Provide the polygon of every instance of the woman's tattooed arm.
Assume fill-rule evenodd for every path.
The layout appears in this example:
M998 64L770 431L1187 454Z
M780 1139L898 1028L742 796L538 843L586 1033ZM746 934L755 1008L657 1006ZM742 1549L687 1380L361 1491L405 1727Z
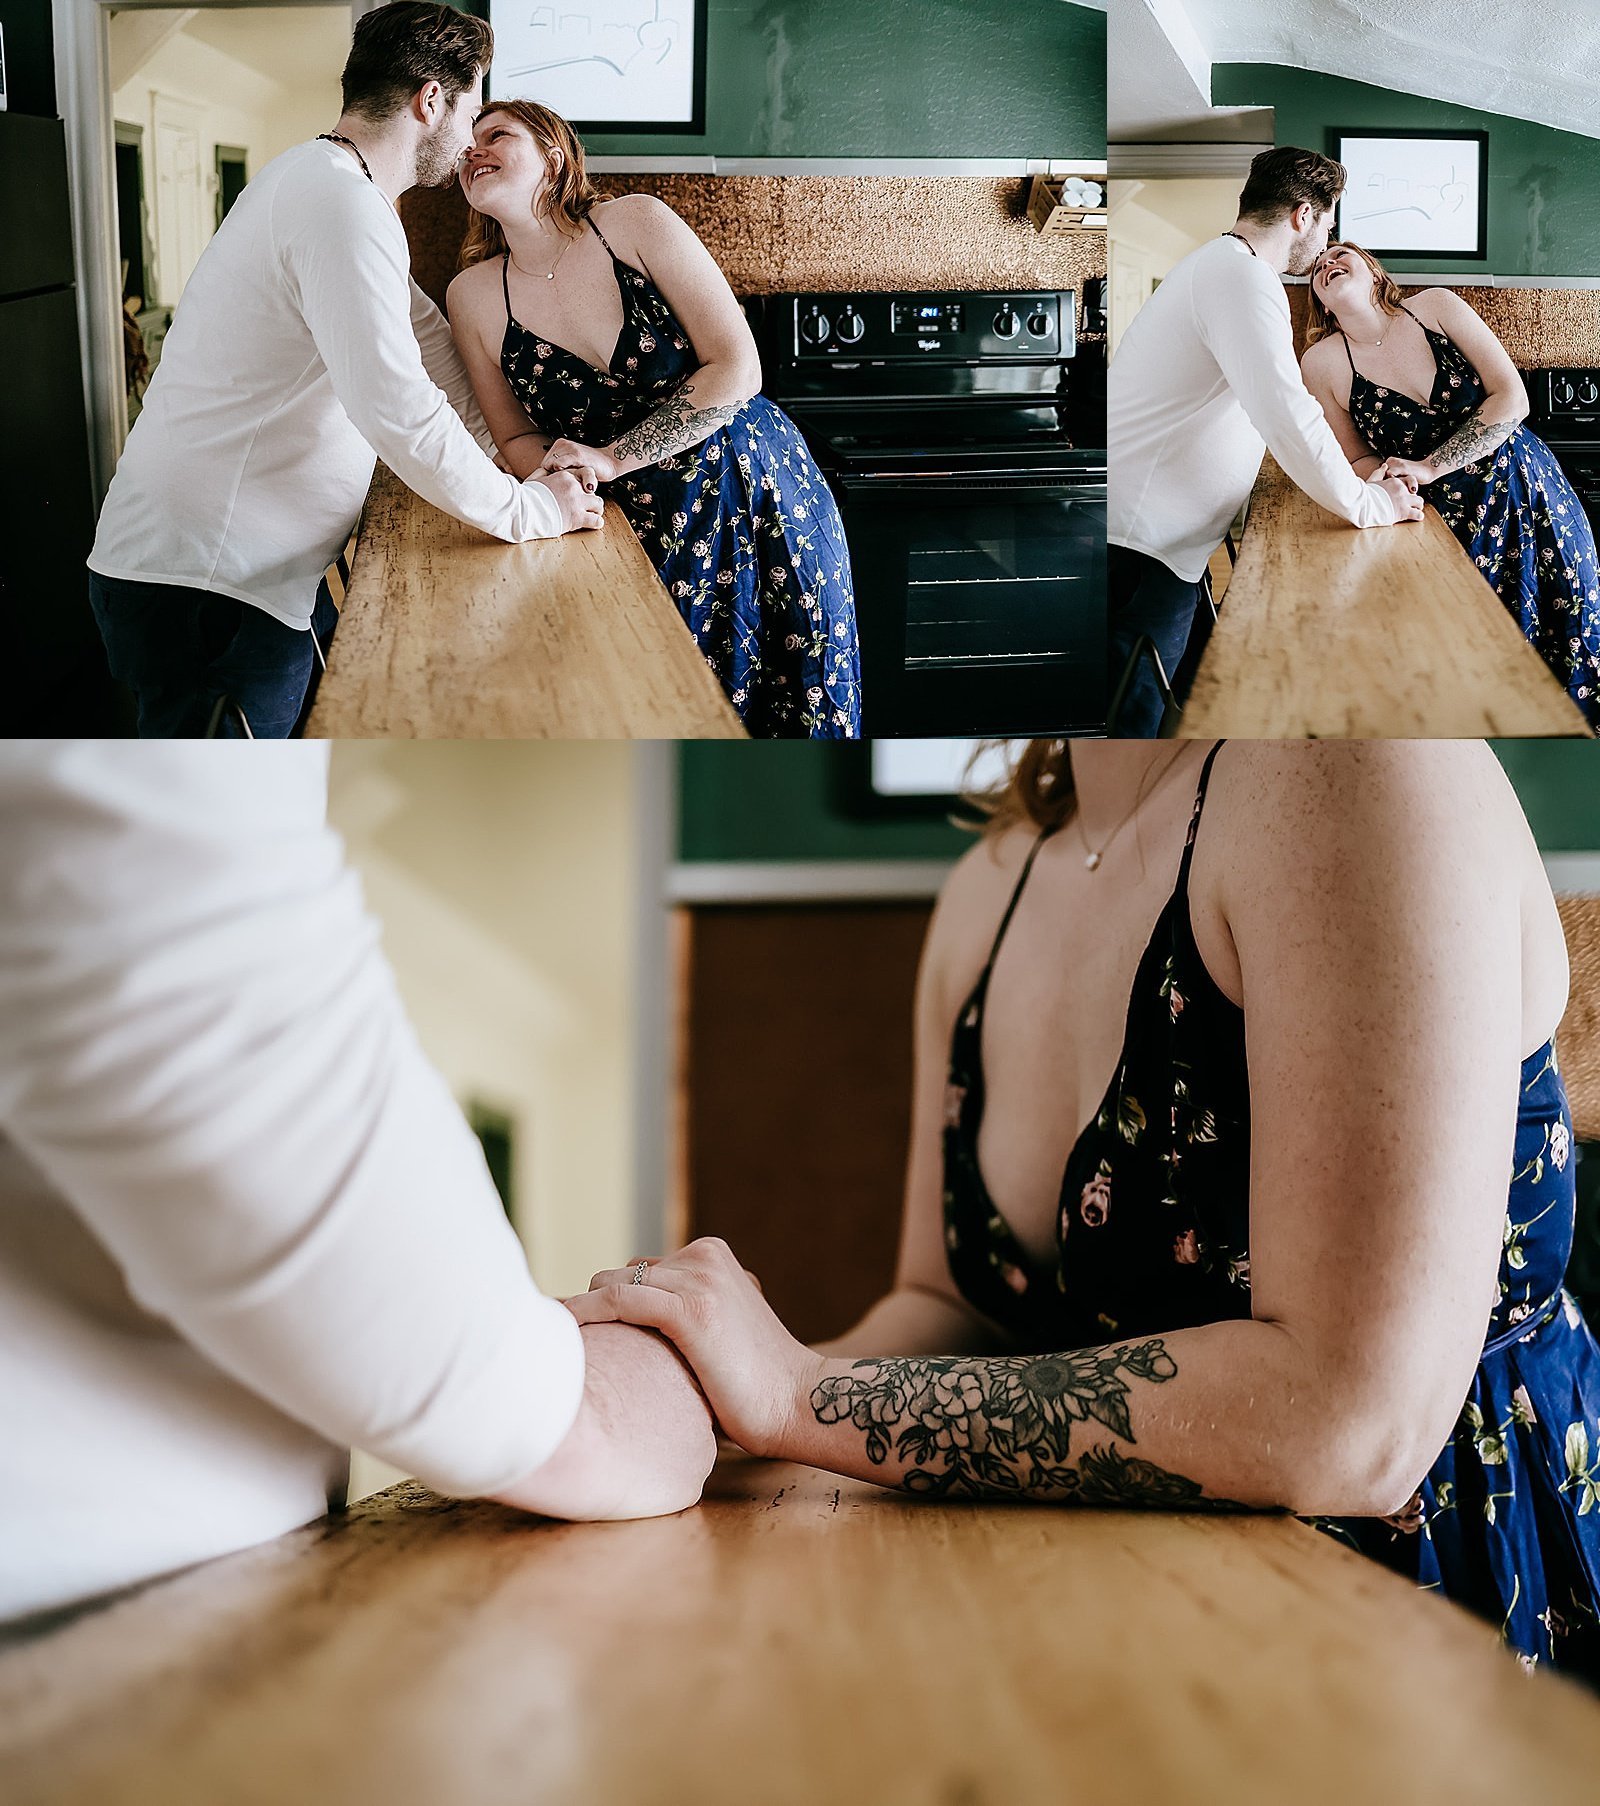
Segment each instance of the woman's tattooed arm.
M1252 1508L1207 1495L1196 1481L1124 1452L1117 1444L1136 1442L1128 1403L1133 1385L1161 1385L1177 1376L1177 1366L1159 1338L1135 1344L1039 1356L858 1359L847 1372L826 1377L809 1395L815 1423L859 1432L872 1467L901 1466L898 1485L917 1495L960 1498L1030 1497L1086 1506L1137 1506L1183 1510L1243 1510Z
M1485 411L1489 404L1485 402L1472 411L1455 431L1427 456L1426 463L1439 476L1449 474L1489 454L1511 437L1521 423L1520 417L1485 419Z
M662 461L702 441L737 417L743 401L696 407L694 396L695 378L689 378L653 412L620 436L608 449L625 470Z

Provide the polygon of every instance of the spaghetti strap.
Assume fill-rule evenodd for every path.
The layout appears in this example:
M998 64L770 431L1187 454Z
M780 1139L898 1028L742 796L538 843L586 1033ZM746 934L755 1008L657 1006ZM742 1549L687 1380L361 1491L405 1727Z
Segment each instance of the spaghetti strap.
M591 215L585 215L586 222L593 231L614 261L620 261Z
M985 981L996 959L1002 942L1038 854L1045 841L1056 831L1054 827L1045 827L1037 836L1025 859L1005 910L999 924L985 965L983 977Z
M1345 346L1346 352L1352 375L1359 374L1356 369L1347 335L1341 330L1339 334L1341 341Z
M1175 895L1186 895L1192 857L1211 773L1216 758L1226 741L1219 740L1212 748L1204 761L1198 782L1194 806L1181 861Z
M509 294L508 272L509 268L509 251L502 258L502 280L507 322L508 327L514 322Z

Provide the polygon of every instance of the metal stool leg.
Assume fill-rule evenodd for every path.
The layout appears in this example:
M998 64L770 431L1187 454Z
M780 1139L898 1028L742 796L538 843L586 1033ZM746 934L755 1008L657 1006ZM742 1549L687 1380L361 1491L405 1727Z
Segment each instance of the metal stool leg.
M1141 661L1147 659L1152 667L1158 692L1163 703L1163 713L1158 732L1161 737L1169 736L1182 712L1154 641L1147 633L1137 640L1114 689L1107 713L1107 733L1113 735L1127 694Z
M224 694L218 697L212 709L203 738L211 739L219 738L224 720L231 708L243 738L251 740L255 737L242 707L228 695Z

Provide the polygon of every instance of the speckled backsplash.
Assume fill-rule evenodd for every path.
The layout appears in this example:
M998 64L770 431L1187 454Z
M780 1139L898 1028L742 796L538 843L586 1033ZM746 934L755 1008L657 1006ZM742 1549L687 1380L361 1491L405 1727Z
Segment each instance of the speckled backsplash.
M1520 370L1565 366L1600 366L1600 290L1465 287L1456 290L1491 326ZM1297 283L1288 290L1298 350L1304 350L1304 333L1309 314L1309 289ZM1442 281L1433 286L1452 287Z
M626 175L595 178L605 194L643 191L657 194L689 222L716 258L740 296L799 290L1042 288L1081 291L1084 279L1106 273L1106 236L1091 232L1045 237L1027 219L1027 179ZM414 191L400 202L417 281L437 301L454 272L469 213L464 198L452 189Z

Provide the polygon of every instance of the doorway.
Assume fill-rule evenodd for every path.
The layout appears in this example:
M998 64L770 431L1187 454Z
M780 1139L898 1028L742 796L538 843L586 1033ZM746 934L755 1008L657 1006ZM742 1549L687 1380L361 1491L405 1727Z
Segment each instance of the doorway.
M218 229L248 180L247 169L248 156L245 148L218 144L215 148L215 173L216 213L214 229Z
M194 265L247 183L279 153L329 127L341 112L339 77L350 46L351 4L256 4L254 0L209 0L182 9L133 1L57 0L59 61L69 73L66 101L76 179L85 197L76 223L85 363L88 367L95 488L103 493L142 399L141 360L154 372L170 318Z

